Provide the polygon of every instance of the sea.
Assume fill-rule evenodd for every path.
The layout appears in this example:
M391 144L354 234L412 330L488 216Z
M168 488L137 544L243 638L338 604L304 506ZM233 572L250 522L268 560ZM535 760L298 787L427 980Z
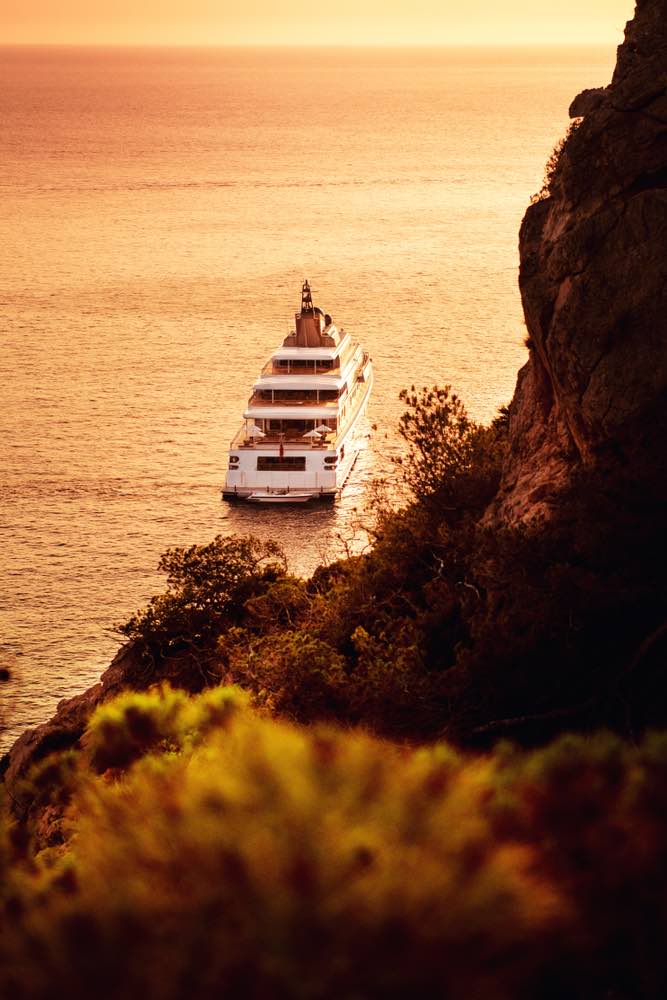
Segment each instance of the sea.
M115 627L165 586L156 565L165 548L207 542L218 534L252 534L280 542L295 573L308 575L318 563L362 547L369 485L377 478L391 479L403 446L397 431L401 387L452 384L476 420L487 421L512 397L517 371L526 359L525 330L517 282L519 225L532 194L541 188L545 163L568 124L568 105L580 90L609 82L614 49L188 49L0 48L0 662L13 676L3 688L4 748L24 729L48 719L59 701L94 684L121 644ZM370 350L376 370L365 448L341 499L331 507L260 509L221 502L227 450L261 365L290 329L306 277L317 303Z

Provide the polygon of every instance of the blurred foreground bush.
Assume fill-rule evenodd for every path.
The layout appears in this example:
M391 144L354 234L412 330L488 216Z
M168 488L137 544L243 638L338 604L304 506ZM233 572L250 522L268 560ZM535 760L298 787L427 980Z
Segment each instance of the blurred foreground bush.
M0 939L0 995L10 997L289 998L546 998L661 997L667 993L667 958L662 943L667 922L667 737L654 735L635 748L609 736L567 738L531 754L502 745L489 757L459 755L443 745L411 751L364 734L321 727L306 729L256 715L236 690L220 689L194 698L165 690L110 703L95 714L75 764L62 846L33 855L14 826L0 849L3 906Z

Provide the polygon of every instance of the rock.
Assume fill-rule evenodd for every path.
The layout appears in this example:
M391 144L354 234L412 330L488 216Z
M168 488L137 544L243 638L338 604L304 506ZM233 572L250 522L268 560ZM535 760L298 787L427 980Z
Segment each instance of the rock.
M0 775L11 797L15 797L16 788L29 773L32 767L52 753L71 748L81 749L81 740L94 709L100 704L125 690L143 690L155 684L164 683L193 692L199 691L209 684L220 680L219 676L211 672L205 673L197 658L185 653L175 655L153 662L142 655L138 644L127 642L118 652L98 683L81 694L59 702L55 715L47 722L23 733L0 762ZM32 816L37 825L41 820Z
M606 87L597 87L599 88L586 89L574 98L569 108L569 117L574 118L583 117L601 106L605 99Z
M4 775L5 785L11 796L20 781L26 777L33 766L53 752L78 746L92 712L99 703L112 697L131 684L130 680L139 670L141 662L133 643L127 643L118 652L98 683L80 695L62 701L58 704L56 714L47 722L23 733L2 760L0 768Z
M60 844L65 836L63 824L68 798L57 774L44 776L54 800L26 783L32 769L52 754L69 749L81 750L86 760L85 732L92 713L98 705L126 690L143 690L157 683L166 683L192 691L198 691L219 677L204 673L196 658L185 654L165 658L156 663L142 655L138 644L129 641L118 652L98 683L81 694L59 702L54 716L47 722L23 733L0 762L0 775L10 800L14 816L18 821L12 836L37 851Z
M559 494L581 468L623 469L627 476L641 469L667 494L667 472L664 443L667 428L667 283L664 264L667 259L667 0L639 0L634 20L628 24L611 85L602 91L585 92L572 104L575 111L586 116L568 134L550 183L549 196L528 207L520 232L520 289L532 350L527 364L520 374L510 410L510 448L499 495L486 517L487 522L516 523L551 514Z

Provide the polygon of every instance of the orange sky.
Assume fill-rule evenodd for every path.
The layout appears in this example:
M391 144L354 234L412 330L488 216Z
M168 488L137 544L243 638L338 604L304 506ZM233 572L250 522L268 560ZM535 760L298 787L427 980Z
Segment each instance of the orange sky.
M313 4L311 0L56 0L1 0L0 5L0 43L183 44L417 44L616 44L621 41L624 24L632 16L634 0L439 0L334 0L325 4Z

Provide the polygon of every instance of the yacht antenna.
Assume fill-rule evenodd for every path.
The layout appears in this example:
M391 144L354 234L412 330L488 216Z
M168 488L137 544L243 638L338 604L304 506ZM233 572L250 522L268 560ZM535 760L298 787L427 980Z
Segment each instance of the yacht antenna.
M311 291L308 281L305 279L302 287L302 294L301 313L312 313L314 309Z

